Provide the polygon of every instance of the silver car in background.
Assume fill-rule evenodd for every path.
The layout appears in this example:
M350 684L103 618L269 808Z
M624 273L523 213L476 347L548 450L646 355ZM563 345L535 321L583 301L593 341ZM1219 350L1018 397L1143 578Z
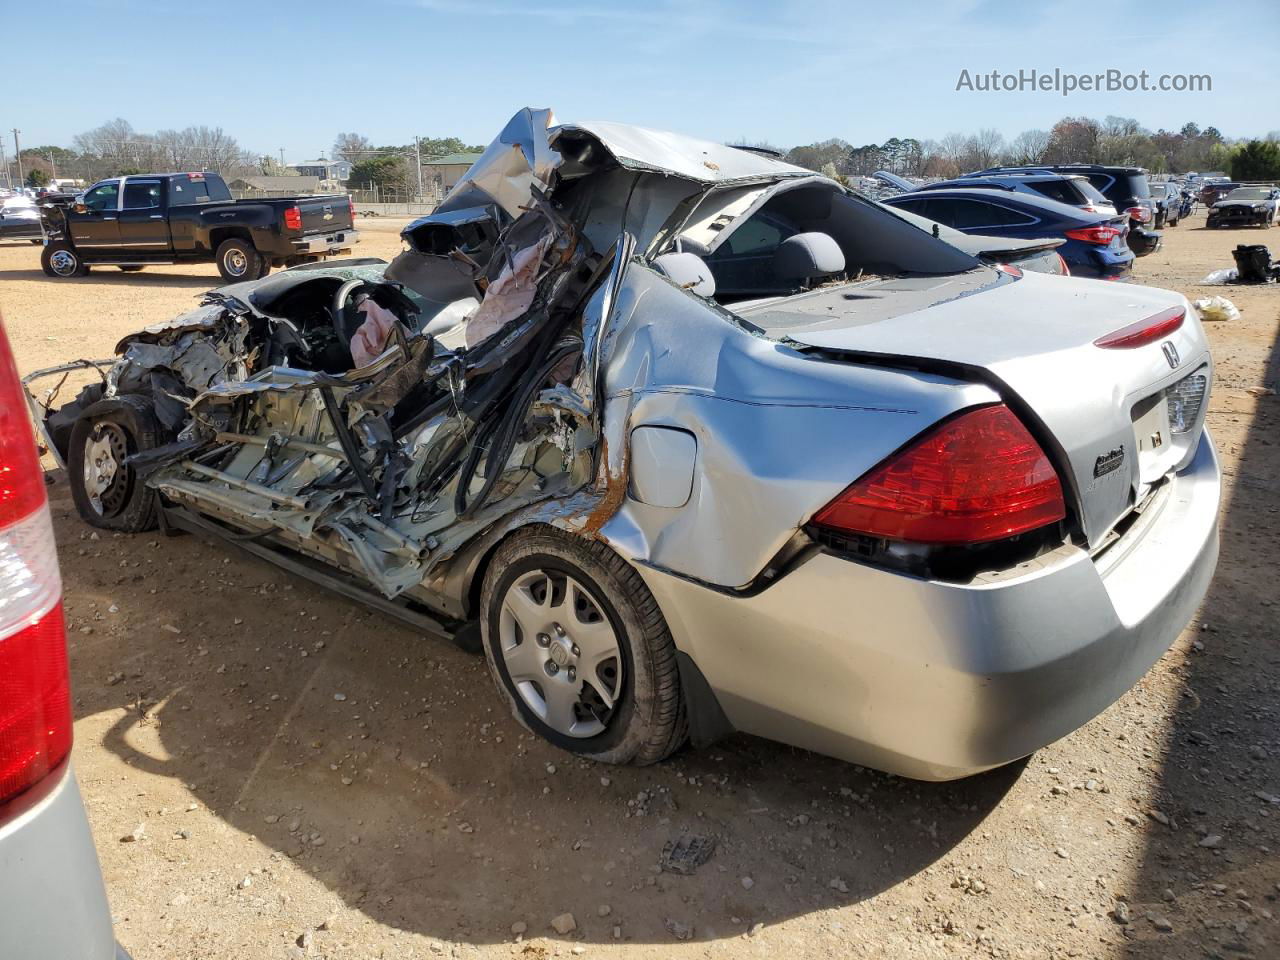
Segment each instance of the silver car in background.
M520 722L561 748L606 762L647 763L737 729L923 780L961 777L1021 758L1090 720L1145 674L1195 612L1216 566L1219 468L1204 420L1213 367L1197 315L1177 293L1032 273L975 259L935 233L821 176L757 153L617 123L557 124L546 109L518 112L442 204L402 233L408 248L393 262L343 261L212 291L198 309L124 339L95 384L66 406L36 410L48 445L65 460L79 511L91 525L134 532L160 524L223 537L353 597L484 650L500 695Z
M20 384L4 328L0 322L0 551L0 958L7 960L128 960L114 941L111 918L91 832L70 762L73 722L59 571L44 482Z

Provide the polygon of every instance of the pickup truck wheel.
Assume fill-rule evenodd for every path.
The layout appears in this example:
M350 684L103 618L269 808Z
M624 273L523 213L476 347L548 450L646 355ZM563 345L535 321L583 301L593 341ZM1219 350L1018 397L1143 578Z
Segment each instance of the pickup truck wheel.
M220 244L216 252L216 261L219 272L223 279L232 283L255 279L261 275L262 259L250 241L232 237Z
M150 400L136 395L124 395L98 402L87 408L73 426L68 447L67 472L73 500L81 517L92 526L115 531L134 533L153 529L157 524L157 494L143 483L124 461L132 454L158 446L164 442L163 431L156 420Z
M140 265L123 265L118 268L123 272L129 273L134 272L139 272L145 268Z
M606 763L643 765L660 761L680 747L687 737L687 722L673 639L658 604L635 570L603 544L590 543L553 528L535 527L515 533L497 549L485 572L480 605L482 636L486 659L502 697L520 724L564 750Z
M47 276L64 278L85 276L90 270L75 249L66 243L59 241L44 246L41 256L42 269Z

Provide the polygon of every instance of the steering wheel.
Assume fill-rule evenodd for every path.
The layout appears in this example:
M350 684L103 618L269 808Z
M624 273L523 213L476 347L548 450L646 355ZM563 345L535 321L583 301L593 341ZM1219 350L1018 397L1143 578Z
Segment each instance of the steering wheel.
M335 292L332 305L332 311L335 330L344 343L349 343L359 325L356 318L354 309L349 310L349 301L353 294L363 287L367 286L367 280L353 279L345 282Z

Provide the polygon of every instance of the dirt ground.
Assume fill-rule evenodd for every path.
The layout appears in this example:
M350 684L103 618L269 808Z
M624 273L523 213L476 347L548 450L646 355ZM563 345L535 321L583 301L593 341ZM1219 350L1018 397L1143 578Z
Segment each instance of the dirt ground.
M1280 958L1280 591L1275 570L1280 559L1280 396L1251 397L1252 385L1280 386L1280 288L1198 288L1194 280L1230 263L1236 242L1268 242L1280 254L1280 232L1205 231L1200 217L1165 232L1166 249L1138 263L1139 280L1198 296L1224 292L1244 311L1241 320L1207 325L1218 367L1209 419L1226 469L1221 566L1201 615L1130 694L1084 728L1013 767L954 784L917 784L745 736L645 769L614 769L578 761L523 733L499 706L482 661L308 586L234 549L189 538L98 536L76 518L64 481L49 487L65 583L77 720L74 759L92 820L121 943L138 959L542 957L1011 957ZM36 246L0 245L0 303L22 371L74 358L108 356L120 335L183 310L218 280L212 266L166 267L128 275L107 267L77 281L43 277ZM687 832L717 837L715 856L690 877L657 872L664 843ZM389 257L398 250L397 223L364 220L358 254ZM576 929L558 934L550 921L568 912Z

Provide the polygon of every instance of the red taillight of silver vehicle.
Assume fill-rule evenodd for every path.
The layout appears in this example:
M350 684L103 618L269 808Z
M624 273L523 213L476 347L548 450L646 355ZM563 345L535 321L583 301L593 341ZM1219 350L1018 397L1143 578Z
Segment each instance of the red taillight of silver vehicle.
M1066 513L1061 483L1046 454L1020 420L1003 404L969 411L942 424L871 470L813 517L814 524L840 533L938 545L975 544L1008 538L1064 520Z
M1125 210L1125 214L1131 219L1143 223L1148 222L1151 218L1150 211L1141 206L1133 206Z
M41 471L24 395L4 329L0 321L0 804L35 785L67 757L72 743L72 719L66 645L56 551Z
M283 221L285 228L293 230L300 230L302 227L302 219L299 207L294 206L286 209L283 214Z
M1122 231L1118 228L1105 225L1095 225L1095 226L1066 230L1064 233L1066 237L1088 243L1103 246L1109 245Z
M1183 325L1186 315L1185 308L1175 307L1164 310L1112 332L1094 341L1095 346L1112 349L1131 349L1151 343L1176 331Z

